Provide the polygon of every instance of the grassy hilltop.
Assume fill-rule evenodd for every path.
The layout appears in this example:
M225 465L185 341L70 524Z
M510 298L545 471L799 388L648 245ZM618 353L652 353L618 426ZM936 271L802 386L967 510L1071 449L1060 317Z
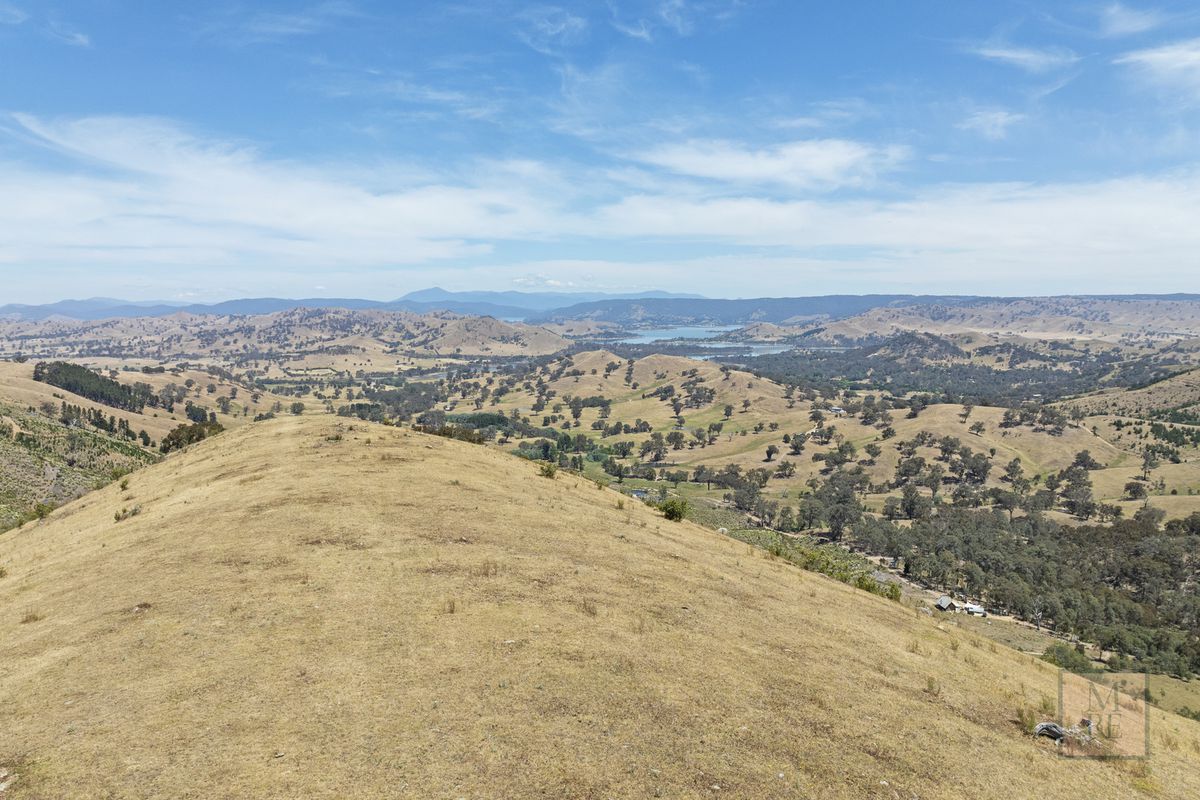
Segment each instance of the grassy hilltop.
M252 424L207 441L55 511L47 520L0 535L0 769L14 777L3 800L49 797L922 797L1051 796L1191 798L1200 795L1200 724L1155 711L1150 764L1059 759L1046 741L1029 738L1016 720L1022 712L1048 717L1057 682L1052 667L897 604L807 572L690 523L669 523L652 510L576 476L540 477L536 466L494 450L357 421L305 416Z

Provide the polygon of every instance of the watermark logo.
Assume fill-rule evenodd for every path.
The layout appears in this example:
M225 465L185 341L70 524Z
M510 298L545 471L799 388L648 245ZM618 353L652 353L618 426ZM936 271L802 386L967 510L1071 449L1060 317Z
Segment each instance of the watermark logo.
M1059 741L1059 753L1066 757L1144 759L1149 758L1149 711L1146 699L1149 695L1149 675L1144 672L1092 672L1081 674L1061 670L1059 676L1059 723L1063 734Z

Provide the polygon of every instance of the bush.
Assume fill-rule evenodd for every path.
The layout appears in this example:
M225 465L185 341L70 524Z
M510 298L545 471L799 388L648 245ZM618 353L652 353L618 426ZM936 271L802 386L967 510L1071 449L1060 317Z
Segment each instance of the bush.
M549 479L553 479L556 477L558 466L553 463L546 463L541 466L540 471L541 476Z
M686 500L682 498L670 498L659 504L659 509L663 512L665 518L672 521L679 521L685 518L688 508L688 504Z
M184 424L177 427L164 437L160 445L160 451L166 454L224 431L223 425L213 422L206 423Z
M1054 643L1042 654L1042 659L1069 671L1078 672L1084 672L1094 670L1091 660L1084 654L1064 643Z

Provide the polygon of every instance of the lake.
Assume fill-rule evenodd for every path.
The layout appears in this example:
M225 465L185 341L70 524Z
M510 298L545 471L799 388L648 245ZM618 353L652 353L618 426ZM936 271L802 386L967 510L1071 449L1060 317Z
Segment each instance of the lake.
M612 340L623 344L644 345L668 342L684 343L710 350L709 354L693 356L697 358L706 359L715 358L733 352L753 356L783 352L792 348L787 345L716 341L710 341L728 332L739 330L742 325L728 325L724 326L680 326L644 329L629 331L626 336Z
M727 332L737 330L743 326L737 325L729 326L682 326L646 329L631 331L624 337L613 340L621 343L630 344L649 344L669 340L678 339L697 340L712 339Z

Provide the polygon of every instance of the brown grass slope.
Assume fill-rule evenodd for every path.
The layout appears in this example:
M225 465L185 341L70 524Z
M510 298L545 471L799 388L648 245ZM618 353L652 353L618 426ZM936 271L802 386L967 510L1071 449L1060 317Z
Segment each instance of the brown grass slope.
M1079 408L1089 414L1110 414L1126 416L1145 416L1157 412L1189 408L1193 410L1200 404L1200 369L1191 369L1141 388L1124 390L1114 389L1099 392L1061 403L1062 406Z
M1155 755L1149 765L1059 759L1049 744L1024 736L1014 721L1018 707L1054 696L1056 674L1047 666L892 603L795 568L690 523L672 524L642 506L620 509L619 495L570 476L539 478L534 465L489 449L388 428L305 416L255 424L217 437L133 475L127 491L111 485L64 508L0 539L0 769L16 776L3 799L153 797L872 797L1200 797L1200 725L1157 712L1153 721ZM114 513L137 504L142 512L117 523Z

